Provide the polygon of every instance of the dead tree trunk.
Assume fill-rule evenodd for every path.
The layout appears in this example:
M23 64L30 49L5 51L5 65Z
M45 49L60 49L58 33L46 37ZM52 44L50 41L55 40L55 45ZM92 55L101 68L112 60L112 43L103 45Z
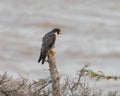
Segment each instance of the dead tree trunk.
M57 70L57 67L56 67L54 54L48 54L48 60L50 71L50 73L52 81L52 96L60 96L60 87L59 80L60 82L59 74Z

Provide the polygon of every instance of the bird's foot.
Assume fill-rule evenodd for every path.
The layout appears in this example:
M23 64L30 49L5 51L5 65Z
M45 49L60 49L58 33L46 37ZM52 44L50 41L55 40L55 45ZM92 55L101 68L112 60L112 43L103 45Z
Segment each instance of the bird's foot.
M55 54L56 53L54 49L51 49L51 51L50 49L48 53L51 54Z

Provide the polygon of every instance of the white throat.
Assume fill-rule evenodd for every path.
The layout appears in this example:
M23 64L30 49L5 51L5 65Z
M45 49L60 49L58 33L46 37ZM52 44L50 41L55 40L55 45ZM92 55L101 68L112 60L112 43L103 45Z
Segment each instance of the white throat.
M59 36L57 35L59 34L55 33L56 36Z

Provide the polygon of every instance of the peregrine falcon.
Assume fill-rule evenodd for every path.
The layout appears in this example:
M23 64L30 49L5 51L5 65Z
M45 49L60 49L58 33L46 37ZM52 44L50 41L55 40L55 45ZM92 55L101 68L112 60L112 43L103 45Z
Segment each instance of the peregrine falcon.
M55 45L56 36L61 34L60 31L60 29L56 28L54 29L45 35L42 40L42 45L40 55L38 62L39 63L42 59L42 64L44 64L46 57L50 51L53 55L54 54L53 47L54 49Z

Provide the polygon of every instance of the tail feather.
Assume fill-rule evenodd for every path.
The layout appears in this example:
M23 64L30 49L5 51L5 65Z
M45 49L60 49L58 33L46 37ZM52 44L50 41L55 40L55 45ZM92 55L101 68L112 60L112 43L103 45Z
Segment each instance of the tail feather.
M39 64L42 59L40 56L38 62Z
M42 64L44 64L47 54L47 51L43 51L45 52L41 52L38 62L39 63L42 59Z
M42 64L44 64L45 60L45 58L42 59Z

